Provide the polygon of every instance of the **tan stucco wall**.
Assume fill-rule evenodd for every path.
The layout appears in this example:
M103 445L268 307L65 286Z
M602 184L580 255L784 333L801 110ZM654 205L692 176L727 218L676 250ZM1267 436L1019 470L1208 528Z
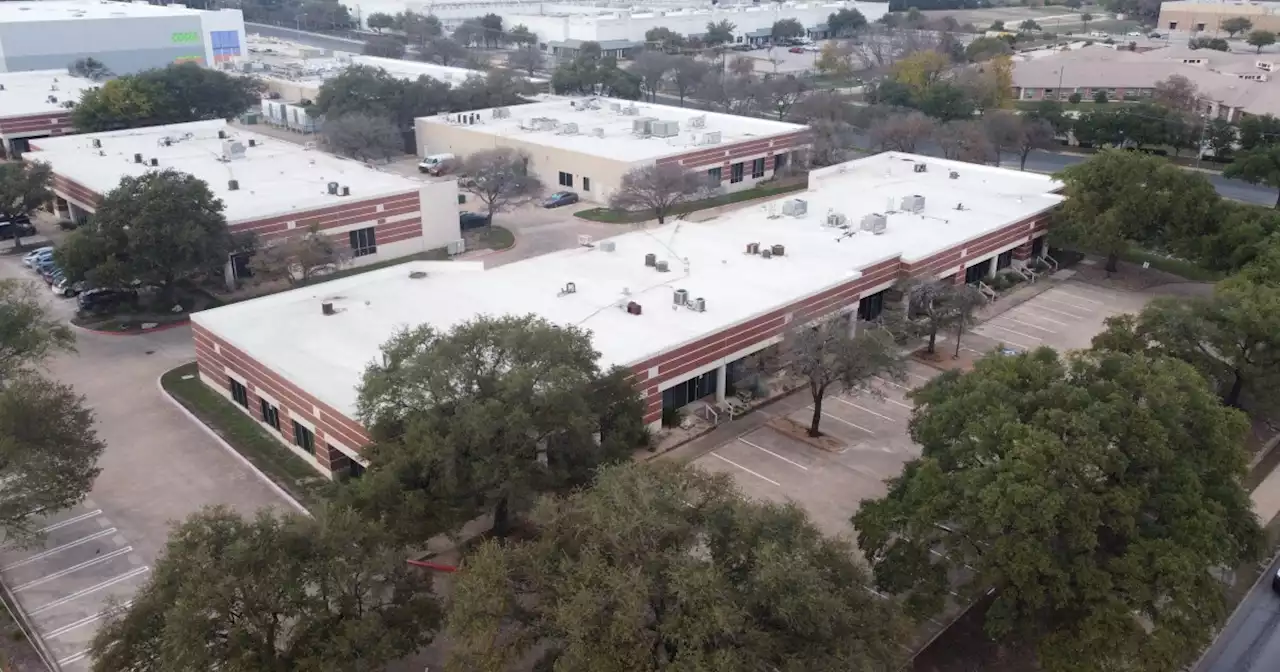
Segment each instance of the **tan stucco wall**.
M1194 5L1190 6L1181 4L1171 7L1167 2L1161 9L1157 30L1173 30L1193 32L1200 30L1211 34L1219 32L1219 22L1234 17L1246 17L1253 23L1253 30L1264 30L1280 32L1280 15L1267 12L1264 8L1250 5ZM1170 23L1177 23L1175 28L1170 27ZM1198 24L1204 24L1204 28L1200 29Z

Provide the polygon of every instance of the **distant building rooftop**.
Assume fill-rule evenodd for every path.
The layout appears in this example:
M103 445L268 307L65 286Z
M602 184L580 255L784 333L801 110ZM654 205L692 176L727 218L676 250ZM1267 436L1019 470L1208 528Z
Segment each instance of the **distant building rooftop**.
M664 105L646 104L600 97L560 99L501 108L492 108L464 114L446 114L420 118L430 124L458 124L461 117L478 119L469 130L501 137L516 137L525 142L545 145L586 154L626 161L652 160L714 145L785 135L806 129L804 125ZM671 137L643 137L633 132L634 122L646 118L677 122L679 131ZM718 133L718 139L708 143L707 138ZM495 117L495 109L502 111Z
M559 325L576 325L590 331L602 365L630 365L859 277L861 270L886 261L916 262L1049 210L1063 199L1052 191L1062 186L1045 175L897 153L885 153L812 172L809 191L796 195L807 203L807 214L798 218L782 214L782 201L760 204L703 223L677 222L486 270L451 262L414 262L199 313L193 320L338 410L352 415L361 374L383 343L401 328L427 323L443 330L479 315L536 314ZM686 289L690 298L705 298L705 312L673 307L673 290ZM858 229L863 217L875 213L887 214L886 227L880 235ZM752 241L766 248L783 245L783 255L768 259L743 252ZM901 198L916 195L925 199L919 212L899 211ZM844 214L852 229L827 227L828 213ZM665 274L644 263L650 253L670 268ZM634 300L643 312L635 316L620 308ZM321 302L332 302L338 313L322 315ZM427 272L426 278L412 278L414 269ZM916 163L927 164L927 172L916 172Z
M35 151L26 158L48 162L58 174L102 195L113 190L124 176L138 176L153 170L174 169L201 178L225 205L225 218L231 223L306 211L351 201L408 192L422 188L421 182L371 168L363 164L285 141L230 127L224 120L214 120L100 133L84 134L36 140ZM244 156L224 161L224 139L219 138L221 132L244 147ZM331 181L350 188L349 196L329 195L327 186ZM239 189L230 191L229 180L237 180ZM144 162L135 163L135 154L140 154ZM150 166L151 159L157 159L157 167Z
M105 18L183 16L199 14L199 10L190 9L181 5L155 5L144 2L118 2L106 0L17 0L0 2L0 23L28 21L45 21Z
M47 70L0 73L0 118L8 118L65 112L69 112L68 102L73 103L78 102L83 91L100 86L96 81L70 76L66 70Z

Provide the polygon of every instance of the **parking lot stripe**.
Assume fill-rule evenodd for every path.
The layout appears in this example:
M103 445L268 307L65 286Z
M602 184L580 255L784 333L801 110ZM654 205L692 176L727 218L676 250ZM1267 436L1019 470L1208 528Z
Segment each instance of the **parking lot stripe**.
M89 650L85 650L64 658L57 661L57 665L61 666L80 661L89 655Z
M1068 323L1051 318L1046 317L1035 313L1034 309L1024 305L1016 309L1019 314L1029 318L1040 320L1062 326L1069 326ZM1015 311L1008 311L1011 313Z
M995 329L1010 333L1033 340L1038 341L1042 340L1041 338L1005 327L999 325L987 323L988 324L981 325L982 328Z
M990 338L1028 350L1033 350L1036 346L1029 345L1010 339L992 335L986 334L975 329L975 332L987 337Z
M839 417L823 411L821 415L832 418L832 419L853 427L874 436L874 432L871 430L851 422ZM807 407L808 410L812 410L815 408L811 405Z
M1085 315L1081 315L1042 305L1038 305L1034 308L1038 310L1043 310L1070 318L1075 319L1082 319L1086 317Z
M790 464L802 470L806 471L810 470L807 467L770 450L739 437L739 441L747 445L762 451L772 456Z
M0 572L14 569L50 556L82 544L104 537L109 536L117 532L117 528L112 527L81 538L54 548L43 551L27 558L10 564L0 568Z
M917 378L925 382L929 382L932 378L928 377L908 371L907 375L912 377Z
M46 633L43 636L45 640L55 638L101 619L115 613L127 610L132 603L132 599L121 603L114 609L105 609L95 614L86 617L79 620Z
M840 402L865 412L891 422L896 422L895 419L872 410L852 402L846 400L839 396L833 398Z
M913 406L896 400L892 398L885 396L884 401L888 402L909 410L914 410Z
M28 582L11 589L16 593L48 582L94 565L128 553L133 550L133 546L126 546L106 554L102 554L92 559Z
M47 532L62 528L97 516L103 514L99 508L94 510L56 523L37 530L37 534Z
M1006 319L1010 321L1029 328L1046 332L1052 334L1056 334L1057 332L1053 330L1016 319L1007 315L1003 315L995 319Z
M882 383L890 385L902 389L910 389L902 385L891 381L890 381L878 376L873 377L878 381Z
M724 457L713 451L709 454L731 465L778 487L781 487L781 484L739 464Z
M147 572L151 568L143 566L107 580L48 603L28 612L29 616L34 616L56 607L73 601L80 598Z
M1075 292L1069 292L1061 287L1058 287L1053 290L1085 302L1099 305L1103 305L1105 302L1085 297Z
M1041 294L1039 298L1068 306L1079 310L1092 311L1095 310L1087 306L1079 305L1059 299L1056 299L1048 295L1048 292Z

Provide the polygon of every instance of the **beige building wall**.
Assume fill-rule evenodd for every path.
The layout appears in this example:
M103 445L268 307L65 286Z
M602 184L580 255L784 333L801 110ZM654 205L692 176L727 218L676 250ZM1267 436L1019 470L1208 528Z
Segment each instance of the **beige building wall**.
M1205 32L1213 34L1222 32L1219 25L1221 21L1235 17L1248 18L1253 24L1253 29L1280 32L1280 15L1267 6L1244 4L1205 4L1190 2L1167 2L1162 4L1158 22L1158 30L1174 30L1190 32Z

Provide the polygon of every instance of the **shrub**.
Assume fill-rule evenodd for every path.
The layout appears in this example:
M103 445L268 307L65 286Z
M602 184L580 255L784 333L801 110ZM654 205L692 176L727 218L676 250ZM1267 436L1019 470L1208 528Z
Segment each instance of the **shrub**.
M1082 100L1082 95L1078 92L1074 92L1068 97L1068 101L1073 104L1079 104Z
M1095 92L1093 98L1094 102L1100 104L1104 104L1108 102L1108 99L1106 91L1100 91Z

